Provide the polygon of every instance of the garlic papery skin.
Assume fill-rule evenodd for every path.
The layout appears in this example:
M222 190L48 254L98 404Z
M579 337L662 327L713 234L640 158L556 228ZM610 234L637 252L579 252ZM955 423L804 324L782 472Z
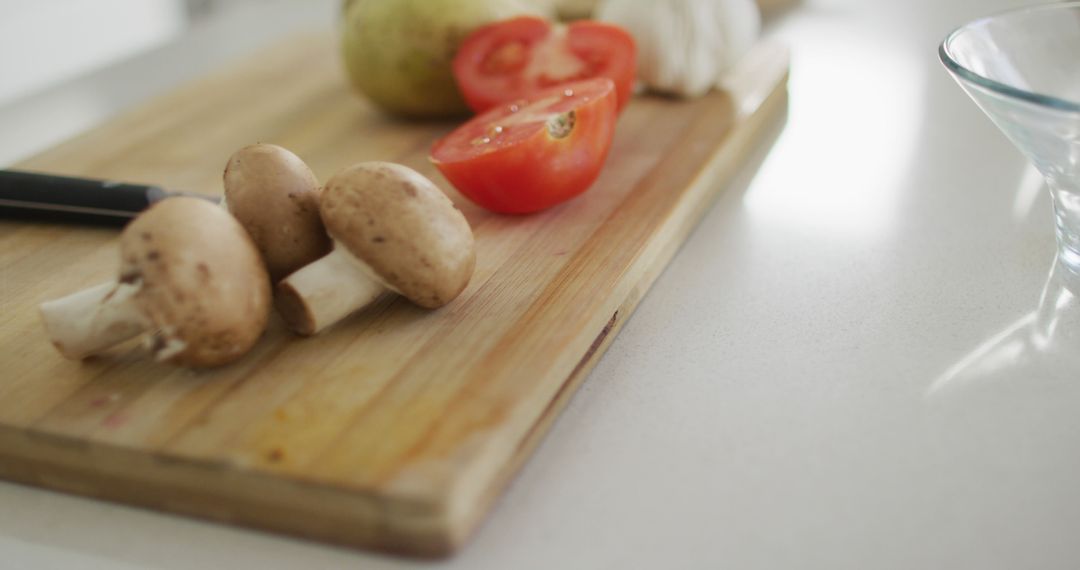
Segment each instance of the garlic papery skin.
M726 47L726 58L721 70L721 74L727 71L737 63L751 49L761 36L762 21L761 8L756 0L722 0L725 7L721 16L721 25L725 29Z
M634 36L638 50L638 77L648 88L659 92L687 97L696 97L704 94L716 86L722 74L746 53L759 36L761 24L760 12L755 0L603 0L598 9L598 19L622 26Z

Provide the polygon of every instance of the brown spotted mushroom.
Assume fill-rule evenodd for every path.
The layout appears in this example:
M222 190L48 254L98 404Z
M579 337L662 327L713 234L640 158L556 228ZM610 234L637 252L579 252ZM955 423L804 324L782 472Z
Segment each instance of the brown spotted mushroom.
M303 160L287 149L272 144L255 144L243 148L231 155L224 173L224 205L249 233L263 258L270 276L275 282L329 253L332 244L321 222L318 206L319 182Z
M292 274L279 284L276 302L279 311L293 330L302 335L312 335L369 304L386 291L396 292L424 308L441 307L457 297L470 281L475 263L474 236L464 216L432 182L416 171L400 165L382 162L369 162L355 165L337 174L326 183L320 199L321 216L335 247L330 254Z
M78 359L96 354L124 341L143 334L143 342L157 360L192 367L212 367L226 364L240 358L254 345L266 327L271 301L269 279L259 254L243 227L225 210L203 199L178 197L161 200L130 223L120 236L121 268L116 280L39 305L46 330L54 345L68 358Z

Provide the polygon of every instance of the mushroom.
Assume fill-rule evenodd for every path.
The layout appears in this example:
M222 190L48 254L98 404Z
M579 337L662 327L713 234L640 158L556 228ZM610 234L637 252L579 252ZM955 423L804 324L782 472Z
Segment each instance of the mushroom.
M131 222L120 235L121 268L117 280L39 305L48 336L64 356L78 360L145 333L144 344L158 360L193 367L213 367L237 360L253 346L266 327L270 306L269 278L253 243L241 225L223 209L199 198L175 197L160 201Z
M228 161L223 177L225 197L223 203L248 232L263 258L271 279L276 281L329 253L332 245L320 218L318 207L319 182L305 163L292 152L279 146L267 144L256 144L239 149Z
M388 290L402 295L423 308L438 308L456 298L469 282L475 265L474 239L468 222L449 199L426 177L404 166L381 162L369 162L355 165L337 174L327 182L320 198L320 213L335 247L330 254L292 274L279 284L276 301L278 310L292 329L302 335L312 335L369 304Z

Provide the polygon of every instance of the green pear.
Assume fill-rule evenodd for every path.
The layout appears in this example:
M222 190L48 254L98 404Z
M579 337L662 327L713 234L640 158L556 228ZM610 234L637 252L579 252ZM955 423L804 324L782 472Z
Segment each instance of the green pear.
M550 16L550 0L345 0L342 44L345 66L352 84L378 106L394 114L411 117L445 117L461 115L468 111L453 77L451 63L459 45L476 28L495 21L525 14Z

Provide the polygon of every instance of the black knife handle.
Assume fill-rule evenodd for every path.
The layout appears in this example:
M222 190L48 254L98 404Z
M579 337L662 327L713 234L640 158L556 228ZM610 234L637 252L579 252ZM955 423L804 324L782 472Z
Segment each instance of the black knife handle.
M0 218L33 219L122 226L150 205L168 195L162 188L155 186L121 183L101 180L60 176L49 174L10 170L0 170Z

